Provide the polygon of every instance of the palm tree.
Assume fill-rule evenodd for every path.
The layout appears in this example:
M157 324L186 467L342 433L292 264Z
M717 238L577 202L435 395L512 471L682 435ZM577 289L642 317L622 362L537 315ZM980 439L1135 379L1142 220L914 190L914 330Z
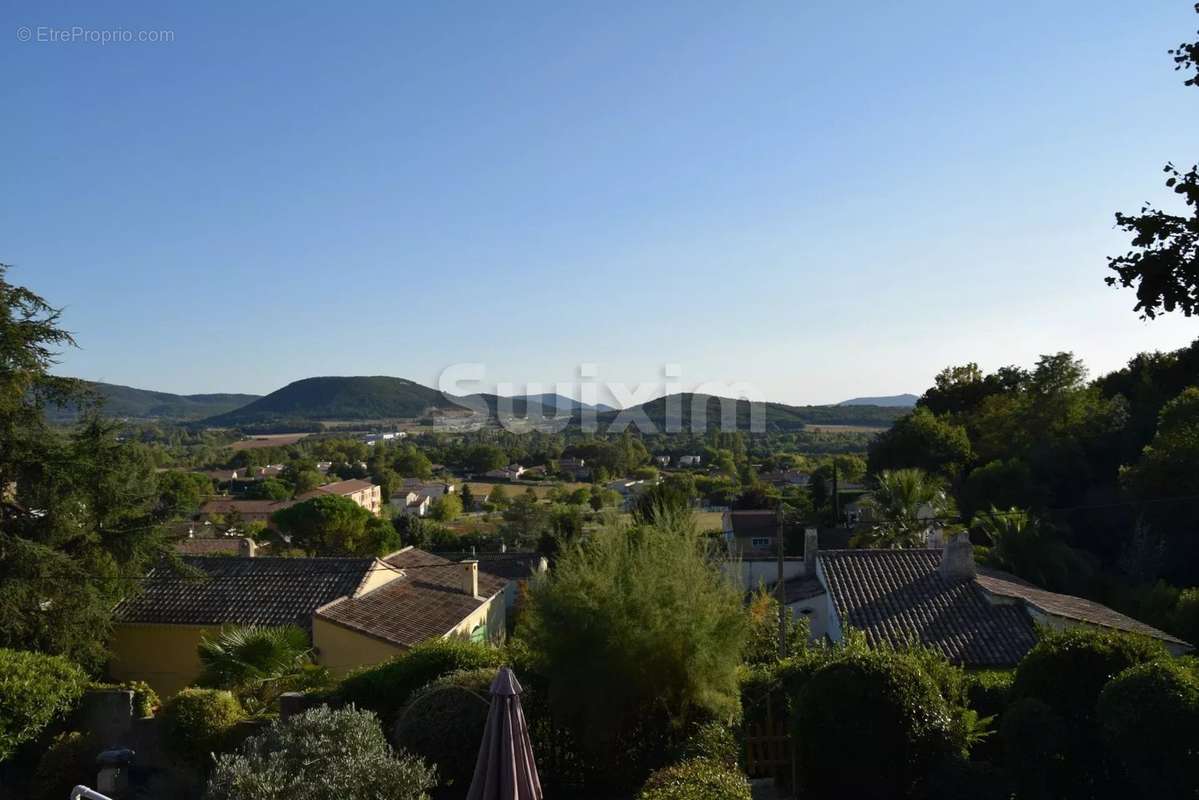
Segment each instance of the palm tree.
M870 525L854 537L853 546L880 548L924 547L929 529L942 526L943 519L954 512L953 503L946 493L941 482L918 468L883 471L877 478L877 487L865 503L868 509Z
M202 668L198 684L206 686L233 690L251 710L256 706L261 710L268 708L282 692L320 681L325 672L313 665L312 652L307 633L295 626L272 627L256 626L236 626L224 629L215 639L203 638L197 648Z
M984 563L1012 573L1041 587L1057 590L1067 589L1090 572L1090 565L1082 554L1060 539L1050 527L1028 512L1015 508L1001 511L992 506L990 511L977 513L973 520L973 528L987 537L991 544L983 557Z

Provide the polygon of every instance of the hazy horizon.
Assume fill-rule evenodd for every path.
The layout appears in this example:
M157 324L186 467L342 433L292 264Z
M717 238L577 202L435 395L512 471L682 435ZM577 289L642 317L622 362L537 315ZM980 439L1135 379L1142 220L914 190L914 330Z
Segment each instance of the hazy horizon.
M1191 2L1068 2L983 7L942 1L847 10L779 3L739 9L716 3L574 10L551 4L470 10L366 4L350 9L167 7L144 2L7 6L0 56L11 114L0 135L9 190L0 200L1 262L14 265L8 277L60 306L82 349L66 353L57 373L172 393L268 393L296 379L321 375L393 375L435 387L442 368L467 361L486 365L486 386L577 380L581 363L596 364L596 381L658 384L670 363L684 389L710 381L752 383L769 400L798 406L923 391L942 367L974 361L989 370L1067 349L1081 356L1094 376L1117 368L1139 351L1176 349L1199 338L1199 318L1137 319L1134 292L1104 286L1106 258L1129 249L1112 216L1150 201L1172 208L1160 168L1168 161L1190 165L1199 113L1165 51L1195 31ZM98 44L20 40L17 26L171 31L170 42Z

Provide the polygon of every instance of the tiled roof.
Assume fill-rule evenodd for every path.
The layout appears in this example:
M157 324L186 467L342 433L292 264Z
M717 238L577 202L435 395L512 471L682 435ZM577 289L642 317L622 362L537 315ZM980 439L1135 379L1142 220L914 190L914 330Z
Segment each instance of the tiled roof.
M293 505L291 501L279 501L260 499L215 498L207 501L203 504L200 510L201 514L226 514L236 511L241 514L254 513L261 513L270 514Z
M193 537L181 539L175 542L174 548L177 553L184 555L238 554L244 540L240 537L213 537Z
M406 570L405 575L356 598L341 599L322 608L316 613L320 618L389 642L409 647L431 638L444 636L506 586L507 580L479 571L479 598L472 597L462 590L462 565L412 547L383 559L390 565Z
M466 552L440 553L442 557L456 561L471 558L478 560L480 571L507 580L527 580L539 572L542 558L541 554L533 551L510 551L501 553L481 553L474 555Z
M825 589L818 578L801 576L789 579L784 582L785 601L788 605L813 598L825 593ZM770 590L775 592L775 587Z
M738 537L751 537L776 536L778 531L778 519L776 511L766 510L739 510L729 512L729 519L733 533Z
M325 494L331 495L344 496L357 492L370 489L375 486L371 481L362 479L352 479L329 483L297 496L297 500L305 500Z
M1046 591L1006 573L990 570L981 570L977 580L978 584L994 595L1022 600L1044 613L1094 625L1135 633L1183 645L1188 644L1180 639L1102 605L1079 597Z
M946 580L938 571L942 553L938 550L913 549L909 550L848 550L819 552L818 561L841 622L863 631L870 645L919 643L938 649L952 662L974 667L1014 665L1035 644L1035 630L1032 620L1020 604L993 604L976 580Z
M142 592L120 603L114 611L115 621L131 623L190 624L202 625L237 624L277 625L294 624L309 628L312 612L340 597L353 595L376 560L369 558L318 558L181 556L182 563L202 573L199 577L180 575L164 565L153 569L144 583Z

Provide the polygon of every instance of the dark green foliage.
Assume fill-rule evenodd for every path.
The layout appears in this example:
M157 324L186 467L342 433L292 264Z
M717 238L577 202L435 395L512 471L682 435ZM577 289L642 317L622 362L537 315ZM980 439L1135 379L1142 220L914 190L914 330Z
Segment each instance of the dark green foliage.
M132 705L135 716L141 718L152 717L161 706L161 701L156 691L144 681L135 681L119 683L109 683L93 682L88 686L88 690L127 690L133 692Z
M1175 662L1164 660L1139 665L1124 671L1105 686L1098 703L1098 722L1112 754L1123 765L1130 785L1139 787L1146 797L1194 797L1199 791L1199 681L1194 672Z
M30 786L30 800L62 800L69 795L75 785L94 785L98 770L96 757L103 746L90 735L72 731L59 734L41 756Z
M271 519L282 533L290 535L292 546L302 549L311 556L375 556L387 554L399 538L394 529L387 521L377 518L367 510L348 498L334 495L321 495L276 512Z
M1067 755L1071 746L1071 740L1066 721L1049 705L1034 697L1017 701L1002 714L999 731L1006 766L1018 790L1017 795L1022 800L1056 800L1062 796L1070 782L1071 771L1067 764Z
M210 418L208 424L226 426L290 420L320 420L405 419L423 416L430 408L455 408L439 391L399 378L375 376L371 377L318 377L299 380L233 411Z
M357 671L343 679L337 691L342 700L378 714L388 727L393 724L400 710L409 700L412 693L439 678L455 672L499 667L503 658L503 651L458 639L436 639L417 645L406 653L382 664Z
M203 638L197 648L202 668L197 684L205 687L231 690L250 713L256 714L271 710L279 695L284 692L318 688L330 682L327 670L313 663L312 650L307 633L296 626L265 627L255 626L232 626L224 629L214 638Z
M795 701L795 732L799 763L801 791L816 797L852 797L864 800L889 800L917 796L932 765L961 748L954 738L951 711L933 679L926 674L915 657L880 651L852 654L819 668L806 682Z
M651 737L685 729L688 723L707 717L728 718L738 711L737 669L748 629L740 590L723 576L707 555L705 544L689 518L658 519L654 525L628 529L613 527L591 536L561 555L553 572L532 586L521 633L534 655L534 670L547 679L550 705L557 720L575 730L597 763L622 766L636 786L646 775L635 775L638 761L650 769L661 765L661 751L648 747ZM635 757L626 748L647 746Z
M966 687L966 695L968 706L983 716L998 716L1010 702L1011 689L1015 674L1013 670L984 670L967 674Z
M926 408L917 408L906 416L899 418L891 428L877 437L870 445L868 451L868 469L873 475L885 470L917 468L930 474L952 479L971 461L972 455L970 440L965 429L946 418L938 418Z
M749 620L749 636L744 655L744 661L748 664L767 664L799 654L806 647L809 634L809 625L807 620L788 609L784 627L785 654L780 655L779 634L779 604L776 597L762 587L752 596L746 609Z
M210 394L180 395L97 382L85 382L85 386L100 404L100 411L105 417L125 419L186 421L197 420L231 411L258 399L258 395L240 394ZM58 423L74 421L81 414L78 405L73 403L60 406L51 406L46 413L51 421Z
M1013 698L1033 698L1046 703L1065 719L1074 722L1092 720L1098 697L1108 681L1130 667L1165 657L1166 651L1159 641L1105 629L1078 628L1046 633L1018 665L1012 688Z
M436 781L436 772L414 757L393 752L383 735L378 719L372 714L352 708L336 710L320 706L290 719L287 723L275 722L265 731L248 739L235 753L219 756L209 781L204 800L425 800Z
M637 800L750 800L751 794L749 783L743 774L721 762L702 758L692 758L653 773L637 795Z
M211 754L220 752L229 746L234 728L245 716L242 706L231 692L224 690L197 688L189 688L181 691L166 702L161 712L164 740L167 747L175 756L187 763L203 767L208 763Z
M0 649L0 763L10 757L19 745L32 740L51 723L64 717L76 704L88 684L83 670L63 658L37 653Z
M698 726L683 744L682 753L684 759L701 759L720 764L731 770L738 768L741 754L741 745L730 726L717 721L709 721Z
M460 671L438 679L413 693L394 728L393 741L396 747L420 757L436 767L442 785L452 785L456 792L465 792L472 777L490 706L489 688L496 672L492 667L479 670Z
M1191 588L1183 591L1180 595L1173 611L1170 629L1183 640L1193 644L1199 643L1199 588Z

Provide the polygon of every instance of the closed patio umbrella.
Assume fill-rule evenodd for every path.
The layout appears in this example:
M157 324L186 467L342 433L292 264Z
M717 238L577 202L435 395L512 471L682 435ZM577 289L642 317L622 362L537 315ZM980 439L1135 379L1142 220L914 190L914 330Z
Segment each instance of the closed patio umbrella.
M519 697L522 690L511 668L501 667L490 688L492 699L477 762L467 800L542 800L543 796L539 780L526 724Z

